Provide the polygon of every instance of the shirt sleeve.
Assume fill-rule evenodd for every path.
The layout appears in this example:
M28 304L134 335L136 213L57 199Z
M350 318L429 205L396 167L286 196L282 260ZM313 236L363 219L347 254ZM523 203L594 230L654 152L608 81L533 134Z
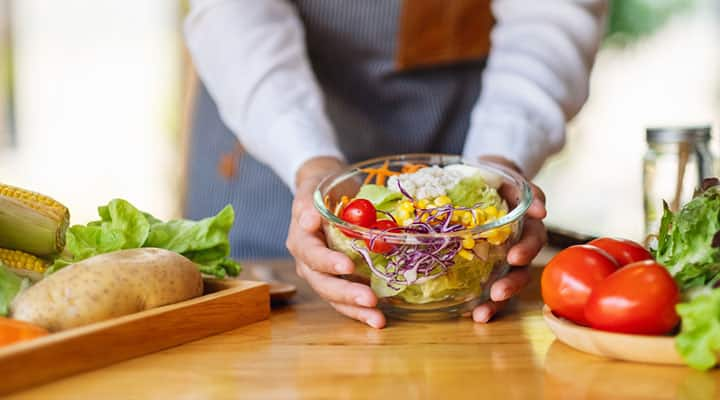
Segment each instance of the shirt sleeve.
M483 155L501 155L517 163L528 176L534 176L548 156L560 150L565 143L565 122L578 113L588 96L590 70L604 30L604 22L607 6L607 0L548 0L532 2L525 0L497 0L492 3L496 22L491 35L492 45L484 74L481 94L472 112L470 125L463 152L464 157L473 158Z
M187 45L199 75L217 105L223 122L236 134L246 151L270 167L293 190L297 169L308 159L319 156L332 156L342 158L332 126L326 115L321 91L311 69L305 46L303 26L295 8L286 0L191 0L191 9L184 26Z

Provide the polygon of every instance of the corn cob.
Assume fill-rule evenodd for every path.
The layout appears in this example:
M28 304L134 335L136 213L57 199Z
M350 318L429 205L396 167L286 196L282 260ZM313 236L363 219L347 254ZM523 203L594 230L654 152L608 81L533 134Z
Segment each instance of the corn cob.
M69 212L67 208L55 200L43 195L0 183L0 248L19 250L39 256L54 256L63 250L65 243L65 233L69 223Z
M12 250L0 248L0 265L3 265L19 275L30 277L31 279L36 280L42 277L48 266L48 262L32 255L18 250Z

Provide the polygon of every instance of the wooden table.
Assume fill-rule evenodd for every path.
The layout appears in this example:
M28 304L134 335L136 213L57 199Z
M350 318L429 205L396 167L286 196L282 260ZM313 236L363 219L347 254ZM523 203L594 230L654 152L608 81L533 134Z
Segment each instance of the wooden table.
M55 382L7 397L11 399L123 398L190 399L219 398L260 399L396 399L404 398L441 399L467 398L506 399L720 399L720 371L701 373L682 367L641 365L607 360L577 352L556 341L540 316L541 304L537 282L524 291L504 315L488 325L475 324L468 319L429 323L391 322L386 329L376 330L342 317L321 301L303 284L296 279L290 261L272 263L283 279L298 283L300 291L291 304L274 309L270 320L220 335ZM547 253L535 264L542 265ZM536 278L540 269L532 268Z

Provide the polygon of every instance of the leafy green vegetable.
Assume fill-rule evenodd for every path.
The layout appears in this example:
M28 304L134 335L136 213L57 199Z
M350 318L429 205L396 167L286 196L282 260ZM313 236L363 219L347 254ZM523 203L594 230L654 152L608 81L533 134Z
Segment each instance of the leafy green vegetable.
M200 265L203 273L215 275L226 273L235 277L240 271L239 265L231 259L227 257L230 252L230 246L228 238L228 234L234 222L234 212L232 206L228 205L215 216L198 221L182 220L175 220L164 223L158 222L151 226L150 233L143 247L154 247L167 249L182 254L194 262Z
M676 338L676 348L687 364L694 368L701 370L706 370L714 366L717 360L716 356L720 351L720 287L697 296L690 302L677 305L677 310L682 319L682 326L680 334Z
M167 249L181 254L197 264L201 272L218 277L235 276L240 273L240 266L229 257L230 247L228 236L234 220L234 212L232 206L228 205L215 216L198 221L184 220L176 220L164 222L147 213L140 211L125 200L115 198L108 205L97 208L101 220L90 222L86 226L78 225L73 226L67 230L67 250L71 255L57 259L47 272L52 273L72 263L80 261L96 255L129 248L152 247Z
M29 285L29 279L19 277L1 263L0 264L0 316L4 316L8 315L10 303L11 303L18 293Z
M465 260L456 264L449 268L448 273L423 283L411 285L404 290L398 293L398 296L410 303L417 304L422 304L444 300L452 296L461 296L463 291L469 294L478 294L482 292L483 284L487 281L494 266L494 262L490 261L483 261L478 258L469 261Z
M673 214L665 203L659 232L657 248L653 252L657 261L666 266L680 286L683 291L706 286L720 279L720 250L719 243L714 243L714 238L720 231L720 187L715 186L708 189L685 205L678 213Z
M384 186L372 184L365 184L360 189L355 198L365 199L373 203L376 209L386 211L390 211L395 208L395 206L399 200L403 197L401 193L393 191Z
M468 261L458 257L457 262L449 269L448 273L426 282L407 286L394 289L388 286L386 281L372 273L368 265L359 254L350 244L353 239L347 238L337 227L331 226L326 231L326 237L329 247L346 255L352 259L356 267L355 274L368 278L374 292L380 297L398 296L409 303L420 304L444 300L452 296L461 296L465 294L479 294L497 262L504 259L504 252L491 253L486 261L477 258ZM388 263L387 258L381 254L370 252L374 266L382 271Z
M481 176L477 175L475 176L463 178L460 182L448 191L447 195L451 199L454 206L467 207L472 207L479 204L483 207L492 206L500 207L502 200L497 191L493 188L487 185Z
M138 248L145 242L149 234L150 228L150 223L144 213L140 211L128 202L120 199L112 200L107 206L102 206L98 208L98 212L102 220L100 225L107 228L108 231L112 231L120 234L123 239L123 249Z

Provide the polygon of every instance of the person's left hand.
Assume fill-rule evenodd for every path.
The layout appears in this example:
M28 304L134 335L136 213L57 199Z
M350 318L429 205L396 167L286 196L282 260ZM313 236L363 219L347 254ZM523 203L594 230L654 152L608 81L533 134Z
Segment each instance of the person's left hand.
M518 291L526 287L530 280L530 276L527 266L547 242L547 234L542 220L547 214L545 206L545 196L542 190L532 183L533 200L525 216L523 233L519 241L508 251L507 260L511 267L511 271L504 277L494 283L491 288L489 301L476 307L472 313L472 317L475 322L487 323ZM485 161L489 161L522 173L519 167L512 162L502 157L489 157L481 157Z

